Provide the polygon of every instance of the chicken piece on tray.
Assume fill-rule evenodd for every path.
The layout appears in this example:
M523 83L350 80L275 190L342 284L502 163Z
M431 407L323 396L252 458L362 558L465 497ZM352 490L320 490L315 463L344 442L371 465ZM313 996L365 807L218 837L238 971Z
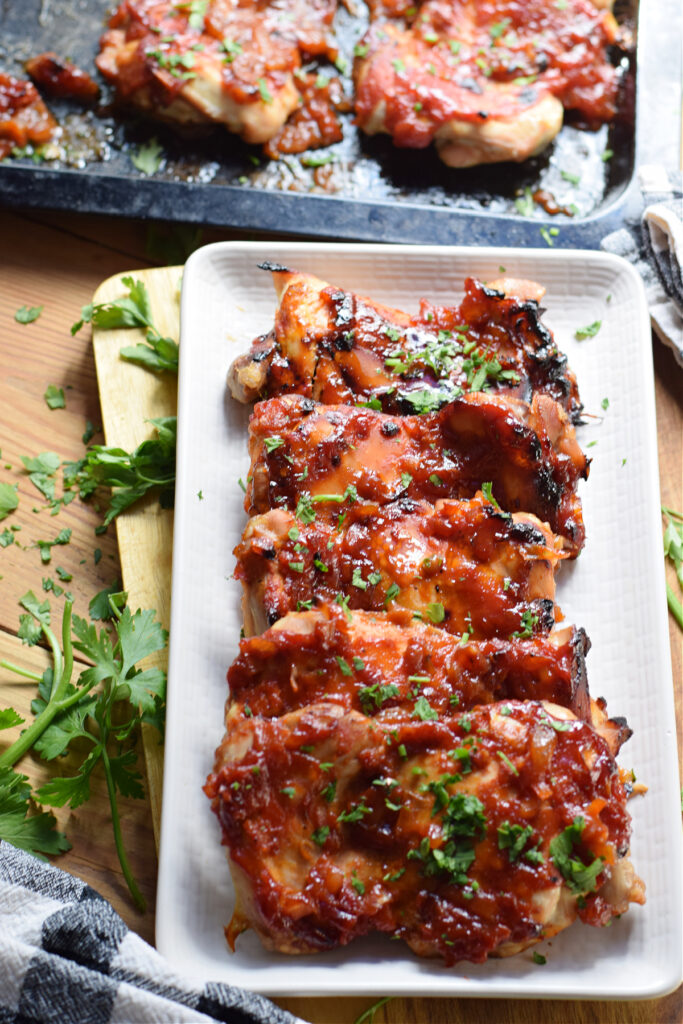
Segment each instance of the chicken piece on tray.
M220 123L252 143L266 142L273 137L300 103L294 75L301 68L301 53L337 55L327 33L335 8L335 0L315 0L307 5L298 0L235 4L232 0L211 0L207 3L174 3L157 0L123 0L109 22L109 31L104 34L96 64L104 76L115 85L120 100L158 118L186 124Z
M551 530L563 538L569 555L575 556L585 542L580 501L575 491L579 480L587 476L589 463L579 447L567 416L555 401L536 394L530 407L522 401L474 392L453 401L435 413L394 418L366 408L316 405L311 399L290 395L258 403L251 417L249 442L251 465L244 509L251 515L282 507L294 512L301 523L320 517L335 519L358 500L386 504L401 497L434 502L442 498L470 498L486 483L492 483L492 494L505 512L527 511L549 524Z
M278 716L322 700L336 702L346 709L389 718L396 712L414 712L417 699L422 698L438 716L458 715L476 705L511 699L549 700L568 708L579 718L591 721L585 662L589 642L583 630L567 627L547 635L536 635L527 639L469 639L464 643L426 621L420 623L401 610L382 615L356 610L350 615L337 605L322 605L319 610L287 614L264 634L241 640L240 653L228 672L231 718L247 704L254 715Z
M436 409L464 391L495 391L530 401L534 393L543 393L558 401L576 421L582 409L575 378L548 329L541 323L538 302L545 290L534 282L503 279L495 289L469 277L465 282L465 295L460 305L434 306L423 299L418 315L411 315L335 287L311 275L296 273L268 262L261 267L272 271L279 304L272 331L254 341L251 351L235 360L227 378L234 397L244 402L291 392L303 394L326 404L370 403L388 413L397 414Z
M511 637L549 631L555 625L555 566L568 555L561 550L563 542L533 515L502 513L479 493L473 500L439 500L435 506L405 497L382 507L375 503L353 504L338 523L319 517L309 523L300 522L290 510L278 509L250 519L235 553L237 560L236 576L244 585L243 609L246 635L261 632L288 612L343 600L346 608L379 611L399 606L458 635Z
M267 948L288 954L334 949L372 931L403 939L418 956L441 956L447 964L513 954L568 927L578 917L592 925L606 925L626 911L631 902L644 903L644 888L629 860L630 821L623 782L609 748L591 727L557 705L530 701L478 706L459 718L412 714L384 729L379 721L329 702L311 705L278 718L244 717L231 723L205 787L221 826L236 892L236 907L226 935L231 947L242 930L254 928Z
M434 141L440 158L452 168L502 161L522 161L541 152L561 129L564 109L576 111L591 124L610 120L615 115L618 87L617 69L608 60L608 47L617 41L617 25L608 5L587 0L527 0L523 3L510 3L505 0L429 0L418 7L398 6L399 19L386 21L387 9L378 4L377 19L356 49L356 110L360 127L368 134L389 133L398 147L424 148Z
M57 127L56 121L46 106L35 87L30 81L18 79L10 75L0 73L0 161L16 147L23 147L29 144L39 145L52 139Z

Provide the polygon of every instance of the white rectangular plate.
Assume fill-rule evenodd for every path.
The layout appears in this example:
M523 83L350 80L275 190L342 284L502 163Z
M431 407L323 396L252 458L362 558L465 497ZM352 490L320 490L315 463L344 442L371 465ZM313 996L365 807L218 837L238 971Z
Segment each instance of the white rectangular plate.
M206 979L231 982L265 994L391 994L593 998L653 997L675 988L681 977L681 882L675 727L664 585L650 328L642 285L633 268L618 258L595 252L239 242L211 245L193 254L186 267L182 294L178 456L174 549L171 642L157 926L158 947L178 970ZM266 952L252 932L239 938L235 955L228 952L223 933L232 913L233 892L217 823L201 790L222 736L226 670L237 652L241 624L240 587L232 578L235 547L245 522L239 478L247 477L247 409L226 396L226 372L231 361L272 325L276 302L270 276L256 267L268 258L406 310L416 310L420 296L442 304L458 302L466 275L492 280L504 265L508 275L536 279L547 287L545 319L577 374L588 418L578 435L593 459L589 481L582 488L587 534L586 548L577 562L561 567L557 596L568 621L583 625L594 643L588 659L591 693L606 697L611 715L625 715L635 732L620 758L650 790L632 801L634 866L646 882L648 901L603 931L578 924L539 948L548 964L535 966L529 952L513 958L451 968L415 957L401 944L371 937L329 954L291 958ZM600 319L603 325L596 337L578 342L574 330Z

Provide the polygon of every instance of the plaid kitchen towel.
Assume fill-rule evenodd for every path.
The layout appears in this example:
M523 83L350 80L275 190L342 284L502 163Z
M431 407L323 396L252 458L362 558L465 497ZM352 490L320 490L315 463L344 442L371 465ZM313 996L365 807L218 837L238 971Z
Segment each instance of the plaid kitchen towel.
M0 840L0 1024L166 1024L222 1021L228 1024L302 1024L299 1020L260 996L224 984L210 983L200 987L174 973L161 956L127 927L109 903L80 880Z
M626 258L638 268L645 285L652 325L658 336L671 348L678 363L683 366L683 172L667 172L659 166L643 166L638 174L645 208L640 223L623 228L607 236L600 245L603 249Z

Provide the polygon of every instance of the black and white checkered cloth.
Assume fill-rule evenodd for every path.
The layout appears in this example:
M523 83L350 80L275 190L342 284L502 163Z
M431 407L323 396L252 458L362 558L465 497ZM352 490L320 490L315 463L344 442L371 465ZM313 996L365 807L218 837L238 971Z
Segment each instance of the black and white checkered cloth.
M645 208L640 223L632 224L608 235L600 245L603 249L626 258L636 266L644 281L653 328L659 337L671 348L678 363L683 366L683 173L666 171L659 166L643 166L638 174Z
M174 973L161 956L127 927L109 903L80 880L0 840L0 1024L177 1024L220 1021L230 1024L302 1024L297 1019L260 996L221 983L198 986Z

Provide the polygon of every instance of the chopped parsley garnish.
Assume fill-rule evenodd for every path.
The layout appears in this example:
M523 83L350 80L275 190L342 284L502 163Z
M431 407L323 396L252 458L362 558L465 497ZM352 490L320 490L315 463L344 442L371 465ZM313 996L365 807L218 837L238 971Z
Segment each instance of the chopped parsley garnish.
M431 721L438 720L438 712L430 706L428 699L423 696L419 696L415 702L414 710L412 716L418 718L423 721Z
M510 513L504 512L492 492L492 482L483 482L481 488L485 498L498 512L509 520L511 517Z
M164 152L163 147L159 142L157 138L153 137L146 143L138 147L134 152L129 153L132 165L142 173L149 176L157 172L163 161Z
M577 329L575 332L575 338L578 340L583 340L587 338L596 336L600 330L602 325L602 320L597 320L585 327Z
M428 877L440 874L447 874L451 883L465 886L470 882L466 873L475 858L474 843L483 838L486 832L486 824L483 804L476 796L459 792L449 797L447 805L442 815L441 826L443 845L432 848L429 836L424 836L417 848L409 851L406 858L421 861L423 874Z
M527 826L524 827L518 824L512 825L506 819L498 828L498 850L507 850L510 862L513 863L519 858L533 833L533 826Z
M322 791L322 795L326 802L331 803L334 799L336 794L336 790L337 784L336 780L332 780Z
M378 710L388 700L399 695L399 687L395 684L384 684L377 683L361 688L358 692L358 696L364 711L370 710L373 704Z
M401 475L401 483L403 488L408 488L412 482L413 478L411 474L404 471Z
M444 399L438 392L432 390L422 389L407 392L402 396L411 406L414 412L418 414L423 414L435 411L439 409L443 403Z
M561 170L561 177L566 181L573 185L577 185L580 183L581 179L580 175L565 170Z
M361 802L358 804L354 804L349 811L343 812L339 814L337 820L341 822L354 823L361 821L364 816L370 814L371 810L368 806Z
M341 606L341 607L348 622L352 621L353 616L348 606L349 602L349 596L345 596L340 593L335 596L335 603Z
M269 454L285 444L284 440L278 436L274 436L265 439L264 444L266 449Z
M364 591L367 590L368 584L362 577L362 570L358 567L353 568L352 581L352 585L355 587Z
M5 518L18 507L19 502L18 495L18 485L14 485L7 483L0 483L0 520Z
M296 789L292 786L287 786L280 789L280 792L285 795L290 799L294 798L296 794Z
M511 638L526 639L532 636L534 628L538 624L539 618L538 614L534 612L530 609L526 609L522 614L521 619L521 629L516 631L511 634Z
M577 816L572 824L550 842L550 857L562 875L568 887L574 894L581 895L594 891L596 886L596 880L603 868L603 858L597 857L589 864L585 864L575 853L575 848L581 844L581 837L585 827L585 821L582 816Z
M45 402L51 410L66 408L64 389L51 384L47 386L44 396Z
M315 512L312 506L311 494L305 493L299 497L295 513L295 517L301 522L305 524L311 524L315 519Z
M318 846L322 847L329 836L330 832L329 826L325 825L315 830L311 835L311 838Z
M263 102L268 104L273 102L273 97L268 88L265 78L261 77L257 82L260 95Z
M351 884L356 892L361 896L365 894L365 886L361 879L357 875L355 868L352 873L351 880Z
M304 571L305 563L302 561L296 562L290 561L288 564L290 569L298 573L302 574Z
M392 583L387 590L385 597L384 603L385 605L394 600L400 593L400 589L396 583Z
M507 755L503 751L499 750L496 753L501 760L508 768L514 775L518 776L519 772L515 765L511 761Z
M226 55L224 58L224 62L229 64L234 61L235 57L243 53L243 47L239 42L226 38L221 42L221 47L224 51Z
M433 623L438 624L444 621L445 617L445 610L444 605L440 602L434 602L429 604L428 604L425 610L427 616Z
M341 656L337 655L335 657L338 665L343 675L348 677L353 674L352 670L347 661Z
M532 958L534 963L540 965L546 965L547 961L546 957L534 950L532 954Z
M35 322L40 316L44 307L43 305L35 307L29 307L23 306L16 311L14 315L14 319L18 323L26 325Z

